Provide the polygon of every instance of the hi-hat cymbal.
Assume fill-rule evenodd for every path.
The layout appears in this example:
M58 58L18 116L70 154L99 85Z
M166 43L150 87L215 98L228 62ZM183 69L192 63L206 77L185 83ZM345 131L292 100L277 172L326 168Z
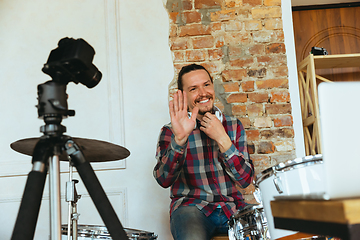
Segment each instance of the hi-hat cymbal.
M108 142L97 140L92 139L76 138L72 138L81 149L85 157L88 162L99 162L120 160L125 158L129 156L130 152L125 148ZM32 156L34 148L35 148L36 144L39 140L39 138L29 138L25 139L19 140L10 144L11 148L16 151L23 154ZM67 154L63 151L59 158L62 161L68 161Z

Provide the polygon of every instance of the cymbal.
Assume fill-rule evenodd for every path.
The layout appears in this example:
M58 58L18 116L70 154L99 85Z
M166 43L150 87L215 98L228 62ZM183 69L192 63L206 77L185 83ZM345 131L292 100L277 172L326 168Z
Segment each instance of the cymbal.
M81 149L85 157L88 162L99 162L120 160L125 158L129 156L130 152L126 148L107 142L98 140L81 138L72 138ZM23 154L32 156L35 147L40 138L28 138L26 139L19 140L10 144L11 148L16 151ZM62 151L62 154L58 157L62 161L68 161L67 155L65 151Z

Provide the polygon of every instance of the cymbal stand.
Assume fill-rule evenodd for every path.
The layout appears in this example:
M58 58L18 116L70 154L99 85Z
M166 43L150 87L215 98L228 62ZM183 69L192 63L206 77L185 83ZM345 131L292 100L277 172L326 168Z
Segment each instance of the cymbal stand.
M73 179L73 167L70 159L69 164L69 180L66 184L66 202L68 202L68 240L70 240L72 235L72 240L73 240L77 239L78 233L78 220L80 215L77 211L77 202L81 197L81 195L78 195L76 190L75 183L76 185L79 181L75 179Z
M38 86L39 103L38 108L39 116L43 117L46 125L41 127L40 131L44 133L35 146L32 156L32 161L33 167L28 176L12 236L10 240L32 240L34 236L35 231L48 169L49 169L50 187L50 234L51 240L61 240L60 169L60 157L62 152L66 152L68 157L76 168L90 196L113 240L121 240L128 239L127 235L123 228L92 167L85 157L80 148L71 137L63 135L66 129L61 123L63 116L73 116L76 112L67 109L67 103L66 84L53 81L49 81Z

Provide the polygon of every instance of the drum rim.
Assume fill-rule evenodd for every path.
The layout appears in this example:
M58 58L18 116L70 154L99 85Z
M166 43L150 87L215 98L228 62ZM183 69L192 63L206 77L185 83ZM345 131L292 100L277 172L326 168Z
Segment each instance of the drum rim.
M295 159L280 163L276 165L266 169L260 173L256 176L255 186L258 187L260 183L273 175L277 172L283 172L291 170L297 168L301 165L306 164L308 165L313 164L322 163L322 154L318 154L314 155L311 155L299 158L295 158Z
M78 224L78 233L80 228L80 230L90 230L99 231L99 236L102 236L106 237L110 236L110 234L107 229L107 227L103 225L87 224ZM138 233L140 237L152 237L152 239L155 239L159 236L153 232L151 232L143 230L131 228L123 228L127 235L128 234L136 234ZM67 224L63 224L61 225L62 231L63 234L63 231L67 233L68 231L68 226ZM80 231L81 234L88 234L84 232L84 233Z

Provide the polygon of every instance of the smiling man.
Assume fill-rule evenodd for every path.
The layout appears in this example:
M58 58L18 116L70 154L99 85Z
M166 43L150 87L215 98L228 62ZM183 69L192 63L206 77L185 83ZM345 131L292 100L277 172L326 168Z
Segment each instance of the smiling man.
M170 223L172 234L175 240L208 240L218 233L227 233L228 227L227 223L230 218L238 209L242 209L246 204L241 193L237 190L236 185L245 188L253 181L254 169L247 150L245 131L240 121L236 118L225 115L214 105L215 95L212 77L206 69L200 65L192 64L182 68L178 76L178 89L169 105L171 122L162 128L157 146L156 156L157 162L153 172L155 179L164 188L171 187Z

